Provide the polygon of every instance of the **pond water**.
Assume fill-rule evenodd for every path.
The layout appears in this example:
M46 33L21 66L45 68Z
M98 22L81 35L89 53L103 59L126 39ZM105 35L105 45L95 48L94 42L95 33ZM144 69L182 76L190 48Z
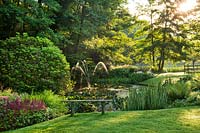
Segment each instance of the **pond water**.
M117 93L115 94L119 97L124 98L128 96L129 94L129 89L134 89L139 88L144 86L141 85L132 85L126 88L120 89L122 88L116 89L117 88L113 88L107 89L111 91L116 91Z

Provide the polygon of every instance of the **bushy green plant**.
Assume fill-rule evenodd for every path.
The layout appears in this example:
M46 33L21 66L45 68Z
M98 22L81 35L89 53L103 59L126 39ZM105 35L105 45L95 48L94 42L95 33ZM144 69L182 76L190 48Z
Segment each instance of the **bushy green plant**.
M16 99L16 97L20 97L17 95L19 94L11 91L13 90L9 89L4 90L0 91L0 98L2 96L6 96L10 98L8 99Z
M109 77L115 77L119 76L119 75L124 77L128 77L130 73L134 73L135 71L135 69L129 68L115 68L117 69L112 69L109 73Z
M169 99L169 100L174 101L178 99L186 99L189 95L191 91L191 89L189 88L187 83L183 82L175 82L177 83L167 84L166 86Z
M187 100L187 102L192 103L195 105L200 105L200 92L191 92L188 97Z
M179 82L185 82L193 80L192 79L192 75L186 75L182 77L179 79Z
M156 109L165 108L167 105L167 95L166 88L165 88L160 85L157 86L159 87L155 87L153 88L149 87L137 88L138 89L133 88L129 90L129 96L127 100L127 109L130 110L137 110L152 109Z
M89 103L80 103L78 107L78 108L77 112L81 113L88 112L93 112L97 110L97 106L93 105L95 104Z
M118 69L113 69L110 71L108 76L103 78L94 78L93 81L94 82L98 84L112 84L116 85L123 84L136 84L143 81L154 77L152 74L144 73L135 73L135 69L133 68L134 69L128 68L116 68Z
M172 102L169 106L170 108L173 107L183 107L195 105L196 104L188 102L186 99L176 99L176 100Z
M16 37L12 37L4 41L0 41L0 82L2 82L5 87L11 87L14 91L31 93L32 91L36 92L40 92L46 89L50 89L57 93L61 90L69 89L70 81L70 69L69 64L66 60L64 55L61 52L58 47L54 46L54 44L49 40L45 38L35 37L29 37L26 33L22 36L18 35Z

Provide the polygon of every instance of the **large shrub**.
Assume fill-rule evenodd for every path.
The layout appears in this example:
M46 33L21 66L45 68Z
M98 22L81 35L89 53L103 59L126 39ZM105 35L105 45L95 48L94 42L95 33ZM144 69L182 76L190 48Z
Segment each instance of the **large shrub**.
M66 60L64 55L61 52L58 47L54 46L54 44L49 40L45 38L35 37L29 37L26 33L22 36L18 35L15 37L10 38L4 41L0 41L0 80L4 85L4 87L12 87L15 91L20 92L27 92L29 93L33 91L35 92L42 91L46 89L50 89L57 93L61 90L66 89L70 82L70 75L69 68L70 70L69 64Z
M180 81L182 82L173 83L165 85L165 86L167 89L168 96L170 101L174 101L178 99L186 99L189 95L191 91L191 89L189 88L187 83Z

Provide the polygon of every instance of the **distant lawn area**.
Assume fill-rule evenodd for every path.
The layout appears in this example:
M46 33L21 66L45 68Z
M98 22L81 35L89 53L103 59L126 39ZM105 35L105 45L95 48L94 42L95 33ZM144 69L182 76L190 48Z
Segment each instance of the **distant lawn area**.
M139 133L147 132L153 133L157 132L162 133L166 133L170 132L177 133L192 133L190 132L196 133L200 132L200 107L194 107L175 108L171 109L154 110L142 111L128 111L110 112L106 112L106 114L102 115L99 113L83 113L77 114L73 117L67 116L60 117L56 119L38 124L17 130L9 131L11 133L37 133L41 132L70 133L134 133L132 132Z
M169 78L173 80L177 80L181 78L182 77L186 76L188 74L184 74L183 72L176 72L172 73L165 73L159 74L153 78L151 78L142 82L140 82L140 84L149 85L154 85L152 86L158 85L158 83L163 81L169 79Z

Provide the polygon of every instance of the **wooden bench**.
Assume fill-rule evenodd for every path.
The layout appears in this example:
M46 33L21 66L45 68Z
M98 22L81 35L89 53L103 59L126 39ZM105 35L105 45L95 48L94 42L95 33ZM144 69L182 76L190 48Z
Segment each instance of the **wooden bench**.
M110 99L98 99L96 100L67 100L63 101L66 102L70 103L71 107L71 116L74 116L75 112L75 103L88 102L100 102L101 104L101 109L102 115L105 114L105 103L114 101Z

